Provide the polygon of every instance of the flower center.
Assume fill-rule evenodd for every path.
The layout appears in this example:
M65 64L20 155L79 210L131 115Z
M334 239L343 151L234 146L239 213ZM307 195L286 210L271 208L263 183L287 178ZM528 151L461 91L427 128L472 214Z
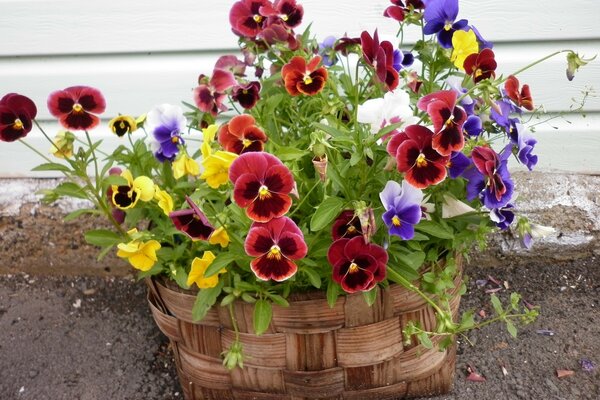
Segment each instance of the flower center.
M271 195L267 186L263 185L259 188L259 190L258 192L260 200L271 197Z
M78 103L75 103L72 107L73 111L76 113L81 113L83 111L83 107Z
M348 226L347 231L349 233L353 233L357 230L356 229L355 227L351 225L352 226Z
M305 75L303 79L304 84L306 85L310 85L313 81L313 79L309 76L311 75Z
M179 137L177 136L175 136L171 138L172 143L178 143L179 141Z
M280 260L282 256L280 247L276 245L273 245L269 251L267 255L268 260L269 259L273 259Z
M260 15L257 14L253 16L253 20L258 23L261 23L263 19L264 18Z
M22 121L18 118L14 120L13 127L13 128L17 130L22 130L24 126Z
M401 226L401 221L398 216L395 215L392 219L392 224L397 227Z
M285 22L286 20L287 22L289 18L287 14L283 14L282 16L281 14L281 19Z
M421 167L426 167L427 165L427 161L425 155L422 153L420 153L416 160L416 166L420 168Z
M352 262L349 267L348 269L348 273L352 274L358 272L359 268L359 267L356 263Z
M253 142L249 139L245 138L242 140L242 144L244 148L245 148L249 147L252 143Z
M447 21L444 26L444 30L448 31L451 30L452 26L452 21Z
M453 123L454 119L454 115L452 115L446 120L445 125L445 126L449 126Z
M474 75L476 78L482 75L483 73L481 69L482 68L477 68L474 73Z

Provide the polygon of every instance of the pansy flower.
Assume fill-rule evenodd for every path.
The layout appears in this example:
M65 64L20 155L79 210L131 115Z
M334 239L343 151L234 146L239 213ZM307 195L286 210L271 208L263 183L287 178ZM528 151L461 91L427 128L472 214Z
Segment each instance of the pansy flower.
M199 78L199 85L193 91L193 98L196 105L201 111L215 116L221 111L226 111L228 108L224 103L227 97L226 90L236 86L237 82L233 73L228 70L215 68L210 79L202 74Z
M402 122L409 124L416 122L417 118L413 116L413 111L410 106L411 105L409 93L401 89L397 89L393 91L386 92L382 98L371 99L366 101L358 107L357 120L362 123L367 123L371 125L371 133L376 133L385 126L395 123Z
M53 140L52 145L50 151L55 157L65 159L70 159L73 155L75 136L72 132L68 131L59 131Z
M519 91L519 81L514 75L510 75L506 80L504 88L507 96L509 98L519 107L522 107L530 111L534 109L534 107L529 85L524 84Z
M288 217L271 218L267 223L253 222L245 241L244 247L246 252L249 256L256 257L251 263L251 269L258 278L265 281L272 279L278 282L288 279L296 273L297 267L294 261L305 257L307 253L307 248L302 232L294 222Z
M327 36L323 41L319 43L319 54L322 58L322 62L324 66L330 66L334 65L337 60L336 52L334 47L337 40L336 36Z
M515 129L517 137L517 157L520 162L524 165L531 171L537 163L538 159L537 155L532 154L534 147L537 143L537 140L530 134L525 131L524 127L520 124L516 124Z
M490 218L496 225L496 226L502 230L506 230L512 223L514 221L515 215L513 211L514 207L511 203L507 203L504 207L490 210Z
M404 240L411 240L414 236L414 227L421 219L422 214L421 205L423 199L423 195L422 191L414 187L404 180L401 185L394 181L388 181L380 196L381 201L386 211L381 217L388 228L390 234L398 236Z
M218 244L222 247L220 248L225 248L229 245L230 241L230 238L225 228L223 227L219 227L210 235L209 239L209 243L212 244Z
M145 128L152 136L154 140L151 144L155 156L159 161L163 162L168 160L173 161L178 152L180 145L184 143L181 133L186 129L187 120L183 113L182 107L167 104L163 104L156 107L146 114Z
M106 103L104 98L100 91L94 88L86 86L73 86L65 89L56 91L50 94L47 101L47 105L49 110L52 115L58 118L61 125L68 129L79 130L86 130L94 128L99 124L100 120L97 114L103 113L106 107Z
M374 244L366 243L363 237L361 236L349 239L343 238L335 241L329 248L327 257L329 262L333 267L332 274L333 280L341 285L342 289L348 293L352 293L360 291L368 291L385 278L388 258L387 252L381 247Z
M116 246L118 247L117 256L128 260L131 265L135 268L142 271L149 271L158 260L156 253L161 247L160 243L155 240L150 240L145 242L139 239L138 230L134 228L127 232L129 236L134 239L127 243L120 243Z
M376 75L380 82L384 83L388 90L392 91L399 85L399 77L398 72L394 67L394 49L392 43L388 41L379 42L378 33L376 29L372 37L366 30L361 33L361 44L364 60L375 69Z
M465 176L468 180L467 189L467 198L470 202L476 198L480 198L482 202L487 208L491 209L504 207L510 200L512 196L514 185L510 177L507 165L507 159L511 153L510 149L513 145L508 145L499 155L492 149L488 147L478 146L474 148L471 155L475 168L472 168L465 172Z
M194 202L186 195L186 201L191 207L187 209L183 209L171 212L169 216L177 229L185 234L193 240L208 240L215 229L210 223L204 214Z
M112 194L111 199L114 206L122 210L133 208L139 200L146 202L150 201L154 198L155 190L155 186L153 182L149 177L143 176L139 176L134 179L130 171L128 170L123 170L120 175L122 177L127 181L127 185L111 185Z
M266 15L261 12L261 8L266 7L271 8L270 4L268 0L240 0L233 4L229 14L229 19L233 32L243 37L253 38L261 32L267 21Z
M394 5L387 7L383 14L386 17L391 18L401 23L404 19L406 14L413 10L426 8L422 0L389 0Z
M476 115L470 115L466 120L463 126L463 133L471 137L476 137L480 135L483 131L483 127L481 118Z
M234 117L227 123L222 125L219 129L218 136L218 140L221 145L227 151L238 154L249 152L254 152L263 151L265 142L267 141L267 137L264 132L255 124L256 122L252 116L247 114L242 114Z
M464 61L469 55L479 53L479 47L476 36L472 29L467 31L456 31L452 37L452 44L453 50L450 59L459 70L464 70Z
M186 283L190 286L195 283L199 289L208 289L217 286L219 280L218 275L228 271L224 268L223 268L213 275L209 277L204 276L208 268L217 257L210 251L204 251L202 258L196 257L193 259Z
M502 99L492 103L490 111L490 118L506 131L510 135L513 128L514 129L515 124L519 122L519 118L511 118L511 114L514 113L520 114L521 110L510 102L508 99ZM515 141L513 137L513 141Z
M175 179L179 179L182 177L187 175L192 176L198 176L200 173L199 165L194 159L190 157L183 151L182 154L172 163L172 167L173 175Z
M14 93L10 93L0 98L0 141L11 142L24 137L31 131L33 124L33 120L37 114L37 109L32 100L25 96Z
M298 26L302 21L304 11L301 5L297 4L296 0L276 0L272 6L268 3L260 8L260 13L269 17L269 23L279 22L288 29L292 29Z
M209 187L216 189L228 182L229 178L229 170L232 163L237 158L237 154L225 151L217 151L213 153L209 153L207 156L203 156L202 163L204 170L201 175L200 178L205 180Z
M442 155L449 156L454 151L460 151L464 146L464 136L462 130L463 125L466 119L466 114L462 108L456 106L457 93L452 90L445 90L429 94L423 97L418 101L417 105L420 110L426 111L430 117L433 124L435 133L432 143L432 147Z
M170 194L162 189L157 185L155 185L155 190L154 199L165 215L169 216L169 214L173 211L174 207L174 203L172 198Z
M113 133L122 138L125 134L134 132L137 128L137 123L135 119L130 116L124 115L120 115L109 121L109 127Z
M471 159L461 152L454 152L449 160L447 165L449 173L449 176L453 179L460 177L467 168L472 164Z
M318 67L321 61L321 57L317 56L313 57L308 64L302 56L295 56L281 69L281 74L287 91L290 95L295 96L302 94L309 95L314 95L320 92L323 88L327 80L328 75L327 70L323 67Z
M412 185L417 188L422 189L440 182L446 178L447 174L446 166L450 157L441 155L432 148L433 132L427 128L419 125L411 125L406 127L404 131L393 136L388 143L387 150L396 159L398 171L405 173L405 179Z
M292 175L288 168L276 157L268 153L260 152L249 152L241 155L232 163L229 172L229 177L234 186L233 198L237 205L246 209L246 215L254 221L265 222L282 216L290 209L292 201L289 193L294 189L295 183Z
M343 238L352 238L356 236L363 236L361 220L355 215L355 210L343 210L340 214L336 219L333 224L331 233L334 241Z
M240 104L244 109L250 109L254 107L260 98L261 85L258 81L254 81L246 84L242 84L235 87L232 92L232 99Z
M480 53L468 55L463 64L466 74L472 76L474 82L477 83L484 79L495 78L495 70L497 66L494 53L491 49L485 48Z
M423 32L428 35L437 33L438 41L442 47L447 48L452 47L452 40L454 32L461 30L467 26L468 21L464 19L456 21L459 10L458 0L425 0L425 9L423 16L425 23Z

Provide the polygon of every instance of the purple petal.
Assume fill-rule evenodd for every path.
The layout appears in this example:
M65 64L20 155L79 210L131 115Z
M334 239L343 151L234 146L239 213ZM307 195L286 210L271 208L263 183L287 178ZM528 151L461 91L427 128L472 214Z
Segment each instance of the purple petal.
M394 181L388 181L382 192L380 194L380 198L383 205L386 210L388 210L393 207L395 198L401 194L402 190L400 184Z

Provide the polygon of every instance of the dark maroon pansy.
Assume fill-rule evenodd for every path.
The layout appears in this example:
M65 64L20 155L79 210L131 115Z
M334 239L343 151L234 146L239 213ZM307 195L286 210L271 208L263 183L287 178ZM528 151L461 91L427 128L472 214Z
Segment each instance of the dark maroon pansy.
M283 216L290 209L292 201L289 195L294 188L295 182L289 169L276 157L270 154L262 152L249 152L241 155L233 162L229 170L229 177L234 185L233 198L237 205L246 209L246 215L255 222L267 222L272 219Z
M494 53L491 49L485 48L479 53L470 54L465 60L463 65L466 73L472 76L473 81L476 83L484 79L495 78L495 70L497 66Z
M262 14L269 17L269 23L282 23L286 28L292 29L298 26L302 21L304 11L302 6L296 3L296 0L276 0L274 4L261 7L260 12Z
M374 244L366 243L362 236L349 239L343 238L335 241L330 247L328 253L328 261L333 266L332 277L334 281L340 284L344 291L351 293L370 290L379 282L385 278L388 258L387 252L381 247Z
M187 235L193 240L208 240L208 239L215 229L210 223L204 214L190 198L186 196L186 199L191 208L171 212L169 216L176 228Z
M31 131L33 124L33 120L37 114L37 109L33 101L27 97L16 93L9 93L0 99L0 141L11 142L24 137Z
M262 7L267 7L268 10L271 6L268 0L240 0L233 4L229 15L229 19L232 29L237 34L249 38L254 38L260 33L266 24L267 20L267 16L260 11Z
M47 105L49 110L52 115L58 118L62 126L68 129L79 130L86 130L94 128L99 124L100 120L97 115L105 111L106 105L105 99L99 90L88 86L74 86L51 93L47 101Z
M235 88L232 93L232 99L238 102L242 107L246 109L250 109L254 107L260 98L260 92L261 86L258 81L254 81L246 84L240 85Z
M360 219L356 216L354 210L343 210L340 214L336 219L333 224L331 233L334 241L343 238L352 238L358 236L362 236L362 228Z
M444 156L449 156L454 152L461 151L464 146L464 137L462 127L466 120L467 116L464 110L456 105L457 93L452 90L445 90L429 94L423 97L418 101L417 105L420 110L427 112L431 119L434 126L434 135L432 143L432 147L439 153Z
M447 171L446 166L451 156L442 156L437 151L432 148L433 132L427 128L419 125L410 125L405 128L404 132L393 136L388 144L387 149L396 159L398 171L405 173L405 179L413 186L420 189L436 184L444 180L447 175Z
M393 57L394 50L393 45L388 41L379 42L378 33L376 29L372 38L368 31L363 31L361 35L361 43L364 60L375 69L377 78L387 86L388 90L393 90L398 86L399 80L399 75L393 65L394 55Z
M296 273L297 267L293 260L302 259L307 253L307 247L302 232L290 218L284 217L271 219L268 223L253 222L245 241L244 247L247 254L255 258L251 263L251 269L259 279L266 281L272 279L279 282L286 280Z

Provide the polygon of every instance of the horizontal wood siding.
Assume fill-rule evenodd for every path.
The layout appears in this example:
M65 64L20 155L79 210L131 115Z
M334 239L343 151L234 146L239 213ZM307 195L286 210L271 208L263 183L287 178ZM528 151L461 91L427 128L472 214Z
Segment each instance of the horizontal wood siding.
M19 92L31 97L38 105L40 118L52 136L58 128L45 107L47 95L54 90L77 84L99 87L107 98L107 118L119 113L139 115L162 103L179 104L183 101L192 102L191 94L200 73L209 74L218 55L236 52L236 38L230 31L227 15L233 1L213 0L174 0L167 2L155 0L102 1L42 0L0 0L0 93ZM569 3L567 12L564 2L556 0L508 1L501 3L489 0L461 0L460 17L469 18L488 39L495 42L499 73L508 74L554 51L571 47L586 55L600 54L600 34L595 27L600 13L600 0L577 0ZM600 173L600 158L594 155L600 151L600 61L596 61L580 71L571 83L565 77L566 60L563 54L519 76L520 81L530 84L536 105L542 105L549 113L563 113L564 119L551 120L560 130L547 125L537 126L539 169L546 170ZM390 1L384 0L339 2L318 0L300 0L305 9L305 21L313 21L313 32L319 37L344 34L357 35L364 29L372 31L377 27L383 37L391 38L398 25L380 15ZM0 176L33 175L27 170L38 161L21 144L0 144ZM571 112L588 92L584 110L587 116ZM43 150L48 147L38 134L32 133L29 141L41 143ZM405 37L406 44L416 40L415 32L408 31ZM117 143L104 128L95 133ZM15 158L22 161L16 164L10 160Z

